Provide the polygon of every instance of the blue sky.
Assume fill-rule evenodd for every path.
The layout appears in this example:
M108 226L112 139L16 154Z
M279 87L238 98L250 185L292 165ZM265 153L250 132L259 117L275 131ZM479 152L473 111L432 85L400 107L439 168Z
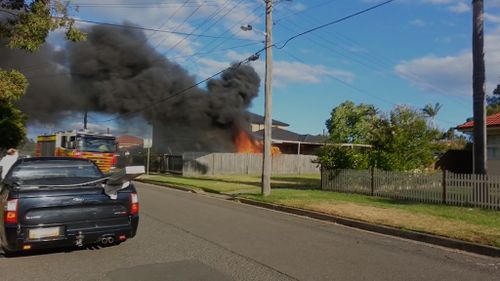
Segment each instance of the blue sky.
M420 108L429 103L440 103L444 105L435 122L443 129L458 125L472 115L471 79L472 73L471 42L471 0L397 0L392 3L367 13L291 41L283 50L274 49L273 117L290 124L290 130L300 133L320 134L325 128L324 123L333 108L345 100L374 104L382 111L389 111L395 104L407 104ZM230 62L242 60L262 47L264 24L264 0L185 0L111 1L79 0L74 2L80 6L77 18L120 24L125 20L140 26L218 36L230 37L230 40L192 37L147 31L150 42L160 52L181 65L201 80L229 66ZM334 20L382 2L378 0L294 0L279 2L275 5L273 35L276 43L308 29ZM500 0L487 0L485 10L485 40L487 75L487 94L491 93L495 85L500 82ZM264 100L262 93L251 106L251 111L263 114ZM252 63L262 78L264 73L264 55L260 60ZM251 24L255 30L248 32L241 31L240 25ZM257 41L244 41L239 39L251 39ZM116 124L104 124L110 128Z

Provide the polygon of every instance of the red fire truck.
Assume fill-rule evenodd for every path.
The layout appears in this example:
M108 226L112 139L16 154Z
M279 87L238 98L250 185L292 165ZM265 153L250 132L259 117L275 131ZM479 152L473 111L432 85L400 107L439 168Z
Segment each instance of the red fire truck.
M100 134L92 132L86 130L82 131L74 131L59 132L49 135L42 135L37 137L36 156L61 156L90 159L96 163L103 173L107 173L116 166L117 160L116 156L118 146L115 137L109 134Z

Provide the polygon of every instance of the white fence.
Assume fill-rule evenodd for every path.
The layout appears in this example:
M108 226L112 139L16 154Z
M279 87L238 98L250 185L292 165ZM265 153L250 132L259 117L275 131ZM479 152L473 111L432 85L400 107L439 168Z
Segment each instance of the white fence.
M182 174L187 176L206 175L231 175L235 174L242 175L257 175L262 173L262 154L218 153L183 153L183 165ZM276 175L295 174L299 175L304 174L319 174L320 170L317 164L312 161L317 159L317 156L283 154L273 156L272 163L272 173Z
M407 200L426 203L446 204L458 206L465 206L495 209L500 210L500 176L454 174L449 172L435 173L425 173L391 172L372 169L373 170L349 170L323 171L321 183L322 189L340 192L355 193L389 198L401 200Z

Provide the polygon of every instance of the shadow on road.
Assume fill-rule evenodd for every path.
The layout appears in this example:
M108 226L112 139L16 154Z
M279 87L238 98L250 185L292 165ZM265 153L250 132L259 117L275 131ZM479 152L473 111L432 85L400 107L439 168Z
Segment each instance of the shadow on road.
M32 256L46 255L64 253L68 253L89 250L98 250L109 247L117 246L118 244L114 245L108 245L104 246L100 245L88 245L81 247L74 246L72 247L64 247L48 249L30 250L31 251L13 252L15 253L10 252L6 253L3 251L0 252L0 258L16 258Z

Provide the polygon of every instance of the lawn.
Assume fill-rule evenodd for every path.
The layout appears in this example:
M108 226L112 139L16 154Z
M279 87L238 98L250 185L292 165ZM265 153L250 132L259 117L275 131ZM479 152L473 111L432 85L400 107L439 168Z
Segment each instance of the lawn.
M260 193L260 184L261 178L258 176L229 176L207 177L209 176L197 177L167 176L161 175L150 175L148 176L142 176L140 179L144 181L166 184L173 186L188 187L206 191L208 192L236 194L245 193ZM272 184L273 188L280 189L286 188L293 189L320 189L320 175L306 175L300 176L292 175L290 176L276 176L272 177Z
M272 178L272 195L264 198L260 194L260 178L256 176L242 176L198 177L194 178L188 177L151 175L152 176L143 176L142 180L156 183L200 189L209 192L228 193L255 200L295 207L389 226L440 235L458 239L500 247L500 212L480 209L405 202L382 198L362 195L341 193L319 190L320 182L319 176L280 176Z

